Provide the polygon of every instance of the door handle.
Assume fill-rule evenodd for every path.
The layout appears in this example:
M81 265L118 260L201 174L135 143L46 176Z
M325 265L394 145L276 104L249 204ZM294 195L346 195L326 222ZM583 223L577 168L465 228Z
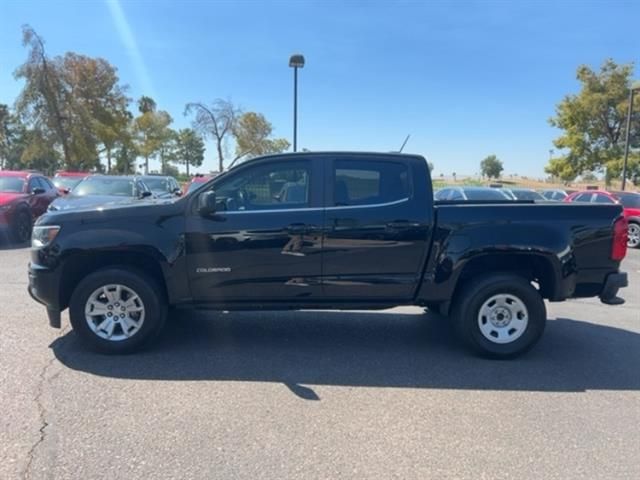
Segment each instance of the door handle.
M397 230L409 229L412 225L412 223L406 220L397 220L395 221L389 222L386 224L387 228Z

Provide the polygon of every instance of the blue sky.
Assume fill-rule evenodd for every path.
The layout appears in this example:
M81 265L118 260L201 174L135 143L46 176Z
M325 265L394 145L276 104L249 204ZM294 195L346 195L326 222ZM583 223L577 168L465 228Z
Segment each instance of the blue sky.
M129 85L129 96L150 95L175 118L174 127L188 126L190 120L182 115L185 102L228 97L245 109L262 112L274 125L275 135L292 139L292 70L287 66L290 53L303 52L308 62L299 75L299 148L390 151L398 149L407 134L412 134L405 151L423 154L435 164L436 173L474 174L485 155L495 154L504 161L506 172L541 177L556 131L547 124L558 100L579 88L574 73L580 63L598 67L608 56L619 62L640 62L640 37L637 33L640 3L629 1L491 1L455 2L275 1L86 1L57 1L5 0L0 3L0 103L13 103L21 87L11 74L27 55L21 44L21 24L29 23L46 41L49 56L71 51L105 58L117 67L122 82ZM215 168L214 151L209 147L203 171Z

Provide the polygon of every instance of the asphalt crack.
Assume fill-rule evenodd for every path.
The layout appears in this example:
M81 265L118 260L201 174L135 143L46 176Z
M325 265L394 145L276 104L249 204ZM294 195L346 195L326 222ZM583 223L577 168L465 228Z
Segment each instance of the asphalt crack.
M56 361L56 356L53 356L42 369L39 375L39 380L36 389L36 394L34 398L37 407L40 427L39 428L39 438L36 440L27 453L27 463L21 476L24 480L31 479L33 463L36 457L37 450L45 440L47 435L46 431L49 426L47 419L47 412L42 399L47 383L59 375L54 375L48 380L47 375L49 370ZM66 328L60 332L60 338L68 333L69 328Z

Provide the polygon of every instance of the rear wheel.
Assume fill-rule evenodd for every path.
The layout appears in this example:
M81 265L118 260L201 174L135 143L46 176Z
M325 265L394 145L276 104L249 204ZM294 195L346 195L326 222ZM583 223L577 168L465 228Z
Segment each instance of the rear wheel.
M627 246L630 248L640 248L640 224L634 222L630 222L628 228L628 239Z
M165 322L167 308L165 298L160 294L161 290L154 280L139 272L118 268L108 268L91 274L81 281L73 293L70 303L70 319L74 330L92 350L110 354L119 354L130 353L140 349L158 334Z
M526 352L538 341L544 330L546 322L546 311L544 302L538 291L524 278L507 274L495 274L470 281L456 297L453 307L453 319L458 335L467 346L483 356L494 358L511 358Z
M31 235L32 224L30 212L24 209L16 212L13 222L11 231L13 240L17 243L24 243L28 241Z

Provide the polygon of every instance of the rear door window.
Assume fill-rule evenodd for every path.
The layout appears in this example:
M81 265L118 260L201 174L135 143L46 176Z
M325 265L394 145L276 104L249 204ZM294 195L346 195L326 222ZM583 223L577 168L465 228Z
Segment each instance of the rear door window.
M348 206L382 204L410 198L409 182L407 165L399 163L368 160L336 160L334 165L333 206Z
M591 200L592 194L590 193L584 193L576 196L573 200L575 202L590 202Z
M612 199L605 195L601 194L596 194L594 199L593 200L594 203L608 204L612 204L615 203Z

